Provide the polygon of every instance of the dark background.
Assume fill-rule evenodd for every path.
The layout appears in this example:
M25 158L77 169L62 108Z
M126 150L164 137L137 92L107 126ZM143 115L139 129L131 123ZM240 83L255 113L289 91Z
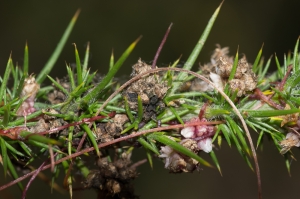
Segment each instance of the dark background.
M29 46L30 60L30 73L38 73L49 58L67 25L77 9L81 7L81 13L73 31L64 49L51 74L55 77L61 77L66 74L65 62L70 63L74 62L74 49L71 43L76 43L82 59L87 42L91 41L91 58L89 65L93 71L97 70L103 73L107 71L111 51L114 49L116 59L140 34L144 36L130 57L125 63L119 75L129 74L132 66L140 57L146 61L151 61L166 30L170 23L174 23L166 44L158 60L158 65L167 65L173 62L182 54L182 60L185 61L201 35L208 21L220 2L215 0L207 1L202 0L196 1L140 1L136 0L128 1L81 1L77 0L69 1L28 1L0 1L0 70L2 75L11 51L14 62L23 63L24 45L27 40ZM276 52L282 64L284 54L293 49L300 32L300 1L275 0L271 1L259 0L246 1L238 0L226 0L197 62L203 63L208 62L216 43L229 47L233 55L239 45L240 53L245 53L249 62L253 62L260 48L264 42L263 56L267 59ZM243 198L247 199L257 198L256 179L255 174L247 166L235 148L230 149L225 142L217 153L222 169L223 177L214 169L205 168L199 173L174 175L163 169L163 163L156 161L152 171L147 164L140 167L140 177L135 181L137 194L141 195L141 199L162 198ZM293 162L291 171L292 177L288 175L283 158L269 141L265 139L264 151L258 153L262 176L263 198L279 199L284 198L294 199L299 198L299 191L300 175L298 162ZM50 188L39 180L36 180L28 192L28 198L70 198L67 194L61 196L55 192L51 195ZM0 198L20 198L19 190L15 187L0 193ZM76 192L73 198L95 198L96 194L91 189L83 192ZM143 157L143 150L139 150L139 154L134 154L135 160ZM299 157L299 151L295 150L295 158ZM0 175L1 184L9 179L4 180ZM275 69L275 61L270 64Z

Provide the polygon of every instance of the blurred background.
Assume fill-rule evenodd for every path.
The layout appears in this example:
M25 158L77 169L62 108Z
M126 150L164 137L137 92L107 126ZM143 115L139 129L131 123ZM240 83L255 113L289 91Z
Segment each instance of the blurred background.
M25 1L0 1L0 71L2 75L11 51L14 63L23 64L24 46L28 41L30 57L30 73L38 74L52 53L70 20L79 7L82 12L63 51L50 75L54 77L61 77L66 74L65 63L75 63L73 43L76 43L82 59L87 42L91 42L91 58L89 64L93 71L97 70L102 73L107 73L110 55L113 49L116 59L138 36L143 35L143 37L119 73L120 76L129 74L132 66L140 57L147 62L151 62L166 30L170 23L174 23L171 32L158 60L158 66L165 66L173 62L182 54L182 64L188 57L203 31L209 19L221 1L217 0L163 1L140 1L136 0L126 1L82 1L78 0L66 1L45 1L29 0ZM209 62L211 54L217 44L230 47L231 54L235 54L238 45L240 53L245 53L249 62L253 62L260 48L264 44L263 54L266 60L275 53L283 64L283 54L293 49L300 32L300 1L275 0L271 1L259 0L246 1L238 0L226 0L223 5L209 37L197 61L195 68L201 63ZM209 198L213 199L222 198L257 198L256 177L235 149L231 149L224 143L217 153L222 169L223 177L214 169L205 168L199 173L174 175L163 169L163 163L156 161L152 171L147 163L139 168L140 176L135 182L136 193L143 199L158 198ZM299 185L300 181L299 162L293 161L290 177L286 169L283 158L268 140L264 140L264 146L263 151L258 153L261 170L263 194L264 198L280 199L285 198L293 199L299 198ZM35 180L28 193L28 198L69 198L68 194L61 195L55 192L51 194L50 188L39 180ZM0 198L20 198L21 195L16 186L0 192ZM95 198L96 194L92 189L81 192L76 192L73 198ZM145 157L141 149L134 154L135 160ZM0 185L11 180L3 178L1 169L0 174ZM300 157L299 151L294 149L296 158ZM272 59L271 67L275 69L275 63Z

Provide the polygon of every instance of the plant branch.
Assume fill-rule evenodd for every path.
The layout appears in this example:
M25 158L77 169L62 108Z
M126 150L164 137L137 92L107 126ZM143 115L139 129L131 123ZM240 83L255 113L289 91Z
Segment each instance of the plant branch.
M133 82L143 77L144 76L154 73L162 71L169 71L167 70L182 72L187 73L196 77L200 79L214 87L224 98L231 106L239 118L242 123L244 129L249 142L254 160L256 171L258 187L258 192L259 198L262 198L261 183L260 171L257 156L255 149L249 130L243 117L234 104L226 94L217 86L209 80L203 76L196 73L192 71L179 68L156 68L158 69L153 69L146 72L140 74L131 79L125 83L110 96L102 105L98 110L96 114L97 116L111 100L114 97L122 90Z

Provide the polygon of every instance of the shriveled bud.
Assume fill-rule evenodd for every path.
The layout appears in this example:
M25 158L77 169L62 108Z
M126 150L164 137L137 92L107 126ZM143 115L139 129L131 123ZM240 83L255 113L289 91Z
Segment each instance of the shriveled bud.
M29 76L29 77L25 79L23 88L20 95L20 98L27 96L29 97L22 103L22 104L17 111L17 115L20 116L25 116L30 114L36 111L34 107L34 103L36 95L40 88L40 85L37 83L36 82L34 77L33 76Z
M293 147L295 146L298 147L300 146L300 139L299 135L296 134L292 132L291 132L287 134L285 139L283 140L279 143L282 148L280 152L281 154L285 154L287 152Z

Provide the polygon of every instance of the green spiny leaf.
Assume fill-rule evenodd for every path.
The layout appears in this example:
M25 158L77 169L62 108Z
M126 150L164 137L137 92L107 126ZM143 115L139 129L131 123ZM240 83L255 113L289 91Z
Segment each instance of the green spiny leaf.
M194 153L183 146L167 137L168 136L157 134L152 134L152 138L157 141L162 143L173 148L173 149L198 161L199 163L209 167L212 167L212 165Z
M52 69L58 58L64 46L67 41L70 34L75 24L80 12L80 10L77 10L71 21L65 31L57 46L49 59L42 70L37 77L36 80L39 84L41 84Z
M102 93L102 91L112 79L119 69L124 62L133 50L138 42L141 38L140 36L139 38L132 43L125 51L115 64L113 67L98 85L89 93L84 97L83 96L83 100L89 103L89 104L92 103L98 99Z
M77 158L76 160L76 164L77 166L80 170L83 176L85 177L89 174L89 170L85 165L82 160L83 159Z
M268 60L265 66L263 71L260 73L259 74L259 80L257 81L261 81L265 76L269 68L271 61L272 55Z
M54 85L66 95L67 95L68 97L69 93L63 86L60 85L62 84L59 83L51 77L47 75L47 76Z
M235 121L231 119L231 118L227 116L226 119L234 133L237 135L241 143L243 148L248 154L250 157L251 152L250 149L247 144L244 136L241 129L240 128L235 122Z
M14 80L12 92L13 92L12 94L12 98L16 98L17 97L16 94L19 82L20 82L18 71L19 69L18 67L14 67L13 65L12 69L11 73L12 71L13 80Z
M295 86L299 84L300 80L300 70L297 71L292 74L293 75L289 77L284 86L284 90L287 92L291 92L291 91Z
M7 142L5 142L5 144L7 148L10 152L22 157L25 157L25 155L19 151Z
M291 114L298 113L300 112L300 109L298 109L294 108L296 109L282 110L243 110L243 113L249 115L247 116L256 117L268 117L279 116Z
M90 42L88 42L86 49L84 61L82 71L83 69L83 76L85 76L87 72L88 63L89 59L90 51Z
M150 166L153 170L153 162L152 155L149 150L146 149L146 155Z
M231 132L230 134L230 130L226 124L221 124L219 125L218 126L218 130L219 128L222 132L229 146L231 147L231 143L230 136Z
M159 150L158 152L157 148L154 147L145 140L144 138L140 137L139 139L138 137L138 142L145 148L150 150L156 154L159 155Z
M134 118L130 110L127 97L125 95L124 100L125 104L125 108L127 115L129 117L131 124L134 120Z
M83 76L82 72L82 68L80 59L78 51L75 43L73 44L75 48L75 55L76 63L77 79L77 83L79 86L82 82L82 78Z
M210 155L214 163L218 169L222 177L222 172L217 158L216 155L213 150L210 152Z
M113 49L112 51L109 64L109 69L112 69L114 65L114 54Z
M178 121L182 124L184 124L183 120L181 118L177 113L173 107L169 107L170 111L175 115Z
M7 127L8 124L10 119L11 108L9 103L3 107L4 111L3 117L2 124L4 127Z
M3 99L4 101L4 99L6 95L7 83L10 75L12 64L12 62L11 55L8 60L4 75L1 85L0 92L0 103Z
M0 143L1 151L2 161L4 172L4 173L5 178L7 173L8 161L9 157L8 157L6 145L6 141L0 136Z
M9 170L11 175L12 175L14 179L17 179L18 177L18 175L15 168L12 163L10 159L11 158L7 158L7 160L8 170ZM24 189L22 184L21 183L20 181L18 184L18 185L22 192L23 190Z
M290 166L291 168L291 161L289 159L287 154L284 155L285 160L285 164L288 172L291 177Z
M295 72L299 71L299 63L298 56L299 50L298 52L299 40L299 36L298 38L294 49L293 60L293 71Z
M74 90L76 87L73 73L70 67L68 65L66 66L69 79L71 88L71 90Z
M82 124L81 126L86 133L87 133L88 137L90 140L96 152L97 156L101 157L100 156L100 152L98 147L97 142L94 136L92 131L90 129L87 124Z
M142 101L140 96L139 94L137 99L138 105L138 115L137 120L139 124L142 120L144 114L143 110L143 106Z
M29 54L27 42L26 42L25 46L24 55L23 71L24 76L26 77L28 76L29 62Z
M57 140L48 138L39 134L37 134L25 131L22 131L20 134L21 137L25 139L33 141L47 144L56 145L61 145L63 144L58 141Z
M190 70L194 64L203 47L205 42L207 39L207 38L210 33L212 27L217 17L223 2L222 2L216 10L210 19L207 25L198 42L194 48L188 59L184 65L183 69ZM173 87L170 93L171 94L175 93L176 89L177 91L179 87L181 83L181 82L185 81L188 75L186 73L182 73L182 72L178 74L177 78L177 82L174 82Z
M284 76L283 72L282 74L282 69L276 54L275 52L275 60L277 68L278 75L281 80Z
M262 53L262 50L264 45L264 43L259 51L257 56L252 67L252 69L254 72L255 74L257 71L257 67L259 63Z
M256 149L257 147L258 149L258 147L260 144L262 140L264 133L264 131L261 131L258 138L257 143Z
M19 144L24 151L28 156L32 156L32 152L31 148L24 143L25 142L19 141L18 142Z
M239 57L238 53L239 49L238 47L236 54L233 65L230 75L228 81L229 79L229 81L233 79L237 69L238 63L238 55Z
M74 126L70 126L68 130L68 154L71 155L72 153L72 145L73 141L72 143L73 136Z

